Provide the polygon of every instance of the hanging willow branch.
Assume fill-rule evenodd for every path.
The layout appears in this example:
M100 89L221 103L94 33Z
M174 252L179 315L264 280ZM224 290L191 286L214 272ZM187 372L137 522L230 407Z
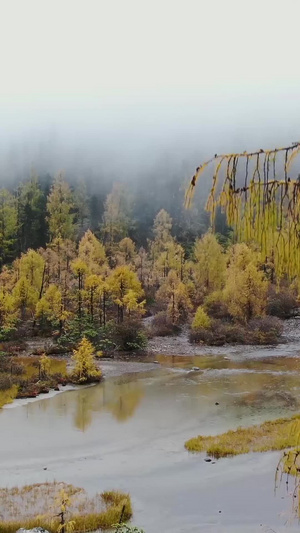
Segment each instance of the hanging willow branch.
M197 183L202 173L216 164L213 173L211 190L207 201L206 208L211 214L212 223L214 222L216 211L218 207L226 214L228 224L232 226L238 239L248 242L254 241L260 245L262 253L269 262L273 262L278 278L286 275L290 278L300 275L300 174L296 177L291 174L293 165L300 153L300 141L287 147L249 152L216 155L198 167L191 181L185 197L187 208L191 205Z

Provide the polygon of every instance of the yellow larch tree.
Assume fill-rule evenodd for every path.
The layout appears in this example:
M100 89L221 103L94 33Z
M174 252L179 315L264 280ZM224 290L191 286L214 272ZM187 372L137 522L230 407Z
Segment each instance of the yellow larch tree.
M94 349L92 343L84 336L78 346L78 350L74 349L72 359L74 363L74 369L72 375L75 380L81 383L91 381L100 380L102 375L101 371L97 367L94 356Z
M252 251L245 243L240 243L232 247L230 254L230 261L226 275L226 282L224 290L224 298L227 303L229 312L233 317L246 323L253 318L264 315L267 302L267 297L268 283L263 272L260 268L257 253Z
M96 237L91 230L87 230L80 241L78 251L78 258L84 261L87 266L87 274L93 274L100 275L107 266L107 260L104 246Z
M117 306L117 312L118 310L117 318L118 322L123 322L124 318L124 311L128 310L128 305L132 311L135 305L135 310L141 312L146 302L140 302L138 306L138 301L142 298L144 293L140 282L135 272L134 272L127 266L119 266L112 272L107 281L113 300ZM135 299L135 303L133 303Z
M179 276L175 271L171 270L166 279L159 289L156 294L156 299L166 308L167 316L173 325L177 325L186 318L192 306L189 294L188 287L181 281Z
M226 256L222 247L218 242L214 234L208 232L200 239L196 241L194 249L194 257L195 261L194 266L194 279L196 290L200 299L202 295L219 290L223 287L225 279L226 265Z
M64 239L73 237L75 229L74 226L74 216L72 212L74 205L72 192L68 183L63 178L63 174L60 172L55 178L54 182L50 191L47 202L48 221L51 240L59 236Z

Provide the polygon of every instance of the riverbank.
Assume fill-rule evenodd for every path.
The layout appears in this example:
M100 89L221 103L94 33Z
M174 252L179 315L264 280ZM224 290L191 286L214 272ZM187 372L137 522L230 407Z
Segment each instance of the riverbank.
M76 486L83 486L90 495L106 490L117 489L131 493L134 512L133 522L149 533L180 533L184 531L195 533L245 533L257 533L271 528L278 532L282 531L283 525L292 515L291 498L285 487L280 486L274 499L274 475L281 453L248 454L205 463L205 454L190 454L183 447L184 442L200 432L206 435L222 433L242 425L248 427L265 421L295 415L299 410L300 401L299 356L274 356L267 350L264 356L245 353L238 355L210 354L198 356L159 356L160 365L150 362L129 362L109 360L100 362L106 379L101 383L92 387L73 390L11 409L3 409L0 413L0 463L2 486L13 486L61 479Z
M157 336L149 339L148 350L149 354L178 355L186 355L191 356L195 355L218 354L227 354L231 356L241 354L246 351L248 354L252 354L256 357L258 353L264 355L269 352L275 355L281 355L294 353L297 354L300 349L300 318L287 319L283 323L283 333L277 345L261 345L257 346L241 344L230 345L226 344L220 347L214 346L207 346L203 344L189 343L189 331L185 327L180 334L171 336L163 337Z

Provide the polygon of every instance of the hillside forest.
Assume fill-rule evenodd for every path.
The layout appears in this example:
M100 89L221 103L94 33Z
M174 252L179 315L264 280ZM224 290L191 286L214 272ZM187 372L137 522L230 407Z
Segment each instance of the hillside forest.
M1 252L0 295L0 337L2 341L28 336L43 335L53 336L61 347L73 347L83 337L90 339L96 348L108 353L117 350L142 350L146 348L148 337L152 335L173 335L188 327L191 342L211 344L238 343L266 344L277 341L282 331L281 319L291 316L297 308L298 290L298 278L290 279L283 273L280 277L274 267L272 254L264 256L259 245L252 242L237 242L221 211L217 213L213 231L208 217L202 209L184 215L183 196L173 219L167 210L160 208L148 228L139 205L140 198L122 183L115 183L106 197L90 195L86 183L80 182L72 186L60 172L52 181L40 179L34 174L15 190L0 189L0 248Z

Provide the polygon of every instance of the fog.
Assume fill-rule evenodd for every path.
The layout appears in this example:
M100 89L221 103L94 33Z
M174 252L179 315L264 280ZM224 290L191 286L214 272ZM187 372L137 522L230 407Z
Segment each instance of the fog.
M162 179L174 175L186 182L198 164L216 152L251 150L262 147L281 146L299 140L300 98L300 73L297 62L300 5L297 0L276 1L204 0L59 0L0 0L1 13L0 30L1 70L0 107L1 120L0 137L0 179L2 184L13 183L25 178L33 167L40 173L54 173L63 168L69 179L85 178L96 186L103 180L144 180L156 174Z

